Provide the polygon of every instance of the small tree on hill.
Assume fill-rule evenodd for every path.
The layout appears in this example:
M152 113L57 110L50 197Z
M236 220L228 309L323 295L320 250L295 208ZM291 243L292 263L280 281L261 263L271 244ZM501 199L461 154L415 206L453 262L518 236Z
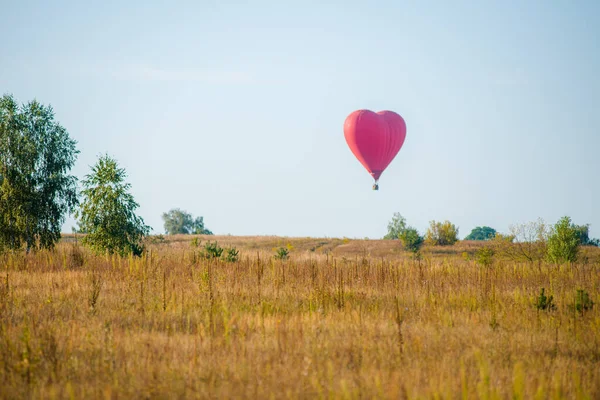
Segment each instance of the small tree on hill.
M571 223L571 219L569 217L565 216L558 221L553 228L548 240L547 247L547 251L548 259L552 262L558 263L565 262L573 262L577 260L579 247L581 238L579 228L575 225Z
M92 169L92 173L86 176L83 182L84 188L83 192L84 200L76 215L80 219L79 223L80 229L87 234L81 241L97 253L116 253L123 256L128 254L141 255L143 251L142 239L149 233L150 227L145 225L143 219L134 213L139 206L128 191L132 185L124 182L126 175L125 170L119 167L117 161L107 155L99 158L98 162Z
M4 95L0 100L0 248L18 249L25 246L28 251L32 248L52 248L60 238L60 230L67 213L74 210L78 202L76 185L77 179L68 173L73 166L77 157L76 143L62 126L54 120L54 113L52 108L34 101L19 106L12 96Z
M400 234L406 229L406 220L400 213L396 212L393 216L392 220L388 224L388 233L384 237L384 239L394 240L399 238Z
M212 235L213 233L209 230L205 228L203 217L198 217L194 219L191 214L178 208L176 208L162 214L162 218L164 222L164 228L166 233L170 235L177 234L197 234Z
M430 221L430 226L426 234L426 241L431 244L444 246L445 245L451 245L455 244L458 240L458 228L453 224L448 221L442 222Z
M490 240L494 238L496 234L496 230L492 228L487 226L477 227L472 230L469 235L468 235L463 239L466 240L483 241Z

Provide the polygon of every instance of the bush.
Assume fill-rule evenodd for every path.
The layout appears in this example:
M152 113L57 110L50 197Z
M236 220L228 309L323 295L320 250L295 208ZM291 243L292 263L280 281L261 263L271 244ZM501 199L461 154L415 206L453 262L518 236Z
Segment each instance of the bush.
M274 257L276 259L284 260L288 258L289 256L289 252L288 248L284 247L281 247L276 250L276 253Z
M204 250L202 254L202 256L206 259L220 258L223 253L224 249L223 248L219 246L217 242L213 242L215 243L208 241L204 246Z
M232 247L232 248L227 249L227 253L225 257L225 261L232 263L238 261L239 251L235 248Z
M453 224L446 220L444 223L434 221L430 221L430 226L426 234L426 242L430 244L443 246L447 245L451 245L455 244L458 240L458 228Z
M549 297L545 295L545 288L541 288L541 290L540 295L536 298L535 303L534 302L535 306L538 310L549 310L547 311L555 310L556 306L553 302L553 297L551 294Z
M409 227L399 234L399 239L401 242L404 249L411 252L415 255L419 252L424 242L424 237L420 235L416 229L412 227Z
M497 255L512 261L526 261L531 262L543 260L546 256L548 235L549 231L548 227L543 220L539 219L536 221L528 222L510 226L510 234L504 234L496 233L495 238L491 240L491 245Z
M588 292L582 289L577 289L576 295L574 303L569 306L573 309L578 312L579 312L583 315L585 311L592 310L594 303L590 298Z
M487 246L477 251L476 255L476 259L477 263L483 266L488 267L492 265L493 261L493 257L495 253L493 249Z

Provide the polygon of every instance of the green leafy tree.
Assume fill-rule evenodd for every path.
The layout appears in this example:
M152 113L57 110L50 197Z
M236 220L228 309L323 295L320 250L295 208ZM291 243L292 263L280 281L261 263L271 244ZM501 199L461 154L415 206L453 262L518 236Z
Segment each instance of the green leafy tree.
M448 221L443 222L430 221L430 226L426 234L426 242L435 245L440 245L442 246L455 244L458 240L458 228L453 224Z
M570 218L565 216L556 223L553 228L548 239L547 246L547 255L549 260L556 263L567 262L573 262L577 260L579 247L581 238L579 228L572 223Z
M45 106L34 100L20 106L11 95L4 95L0 100L0 247L18 249L25 246L27 250L42 248L52 248L60 238L60 232L67 213L74 211L78 203L77 192L77 179L68 173L75 163L77 155L76 143L69 135L65 128L55 121L52 106Z
M191 214L178 208L176 208L162 214L162 218L164 222L164 228L166 233L170 235L177 234L197 234L212 235L213 233L209 230L205 228L203 217L198 217L194 219Z
M399 240L400 240L404 249L411 252L416 256L419 252L424 242L424 237L420 235L417 229L413 227L408 227L402 231L399 236Z
M472 230L470 234L466 236L464 240L484 241L493 239L496 235L496 230L492 228L487 226L477 227Z
M82 192L84 199L76 215L80 219L79 223L80 229L87 234L81 241L97 253L116 253L123 256L130 254L141 255L143 251L142 239L150 232L150 227L146 226L142 218L136 215L135 211L139 206L132 195L128 191L132 185L124 182L126 171L120 167L115 159L107 155L101 156L89 175L86 175L86 179L82 182L85 188Z
M391 240L395 239L399 239L400 234L406 229L406 220L400 213L396 212L393 216L392 220L388 224L388 233L383 238Z

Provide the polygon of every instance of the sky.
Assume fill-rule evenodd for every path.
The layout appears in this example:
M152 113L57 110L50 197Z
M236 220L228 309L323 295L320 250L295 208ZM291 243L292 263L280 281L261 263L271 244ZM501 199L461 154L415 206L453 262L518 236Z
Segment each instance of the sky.
M206 227L216 234L381 238L396 211L424 234L431 220L454 222L462 239L475 227L486 225L507 233L511 225L542 219L553 224L566 214L577 224L590 224L591 237L600 237L600 24L600 1L350 1L107 1L103 2L0 0L0 94L11 94L22 104L35 99L54 108L56 120L66 128L81 152L71 173L82 180L102 153L114 157L125 170L141 216L156 234L165 233L161 214L175 207L204 218ZM379 179L380 191L372 191L372 178L350 151L342 134L345 117L356 109L393 110L407 121L405 145ZM68 233L76 221L69 215L62 229Z

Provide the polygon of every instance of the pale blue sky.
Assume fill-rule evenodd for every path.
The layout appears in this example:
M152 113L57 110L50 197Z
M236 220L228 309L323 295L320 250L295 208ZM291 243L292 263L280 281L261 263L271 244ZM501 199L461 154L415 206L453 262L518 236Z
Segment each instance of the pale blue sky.
M107 152L125 166L141 215L157 234L164 232L161 213L177 206L205 219L206 226L218 234L359 237L381 238L394 212L400 212L411 224L424 232L430 220L449 220L459 226L461 238L477 225L488 225L505 232L511 224L542 218L551 223L568 214L577 224L590 223L592 236L600 237L600 2L596 1L297 1L101 1L0 1L0 92L11 93L22 103L35 98L54 107L58 120L78 142L81 153L73 173L82 179L99 154ZM343 121L351 111L361 108L395 110L407 120L407 139L401 151L381 177L379 192L371 191L372 179L347 148L343 135ZM68 233L75 222L69 217L63 229Z

